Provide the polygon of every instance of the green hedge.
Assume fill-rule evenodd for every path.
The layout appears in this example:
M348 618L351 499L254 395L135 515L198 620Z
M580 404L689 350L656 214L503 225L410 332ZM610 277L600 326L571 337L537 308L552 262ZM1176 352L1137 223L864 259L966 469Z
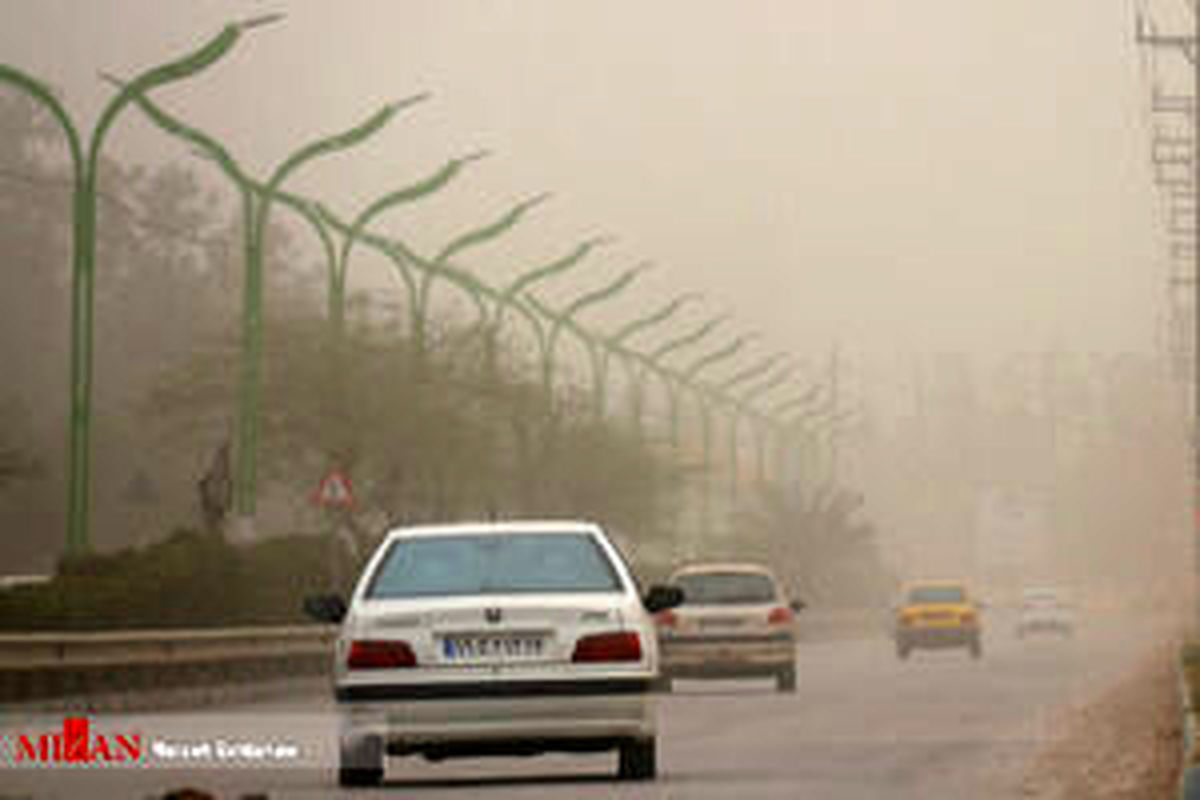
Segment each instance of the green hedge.
M297 535L272 539L247 546L233 546L217 535L181 530L159 543L146 547L62 560L54 578L45 584L21 586L0 592L0 631L137 629L289 624L309 622L300 609L304 596L348 587L333 587L335 574L350 575L355 571L343 562L345 555L334 551L327 537Z

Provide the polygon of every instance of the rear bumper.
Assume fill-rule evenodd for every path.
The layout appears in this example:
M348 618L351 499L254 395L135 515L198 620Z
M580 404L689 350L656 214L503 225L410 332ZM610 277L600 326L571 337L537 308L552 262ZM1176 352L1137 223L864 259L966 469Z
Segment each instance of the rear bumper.
M660 640L662 673L668 677L701 678L713 678L764 675L773 675L795 666L795 645L792 636L768 637L684 637L664 638Z
M470 685L427 687L414 691L415 687L343 687L338 690L338 705L342 715L343 742L377 736L391 755L422 753L437 756L525 753L608 749L626 740L650 738L656 731L654 703L648 679L609 682L504 684L496 686Z
M897 644L906 647L932 648L966 646L979 641L980 635L978 628L960 627L909 627L897 631L896 636Z
M1017 628L1018 632L1036 632L1043 631L1060 632L1073 630L1074 626L1073 620L1065 618L1036 618L1021 620L1018 624Z

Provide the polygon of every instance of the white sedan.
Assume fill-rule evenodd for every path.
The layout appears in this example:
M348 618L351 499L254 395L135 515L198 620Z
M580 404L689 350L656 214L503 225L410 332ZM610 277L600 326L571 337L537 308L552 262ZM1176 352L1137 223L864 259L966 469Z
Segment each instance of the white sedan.
M580 522L507 522L402 528L391 531L365 567L348 605L337 596L310 597L305 608L318 620L341 623L334 664L335 693L343 719L338 780L344 786L377 784L383 777L385 756L421 755L432 761L452 757L617 750L620 778L649 780L656 775L656 730L651 692L660 670L653 614L681 603L680 589L658 585L642 598L623 556L598 526Z
M1073 636L1075 628L1075 614L1069 592L1051 587L1026 588L1022 593L1022 599L1016 631L1018 637L1023 638L1029 635L1044 632L1052 632L1064 636Z

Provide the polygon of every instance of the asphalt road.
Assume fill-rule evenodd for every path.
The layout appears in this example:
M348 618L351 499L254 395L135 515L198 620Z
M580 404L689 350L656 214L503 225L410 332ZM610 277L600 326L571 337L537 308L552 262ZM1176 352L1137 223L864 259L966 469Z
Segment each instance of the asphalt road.
M389 760L384 789L354 792L359 796L462 798L847 798L1018 798L1026 765L1051 734L1053 714L1065 705L1084 701L1116 682L1157 640L1147 625L1087 629L1071 641L1052 638L1018 641L993 624L982 661L972 661L964 651L916 652L908 662L898 662L886 638L802 644L799 653L799 686L795 694L777 694L769 681L678 682L676 693L660 698L659 780L649 784L615 783L615 755L594 755L427 763L418 759ZM305 695L216 710L137 715L96 715L93 724L114 732L137 730L160 742L278 745L279 769L217 762L222 759L192 760L187 768L0 768L0 797L94 797L147 798L184 786L198 787L221 797L319 798L343 796L332 775L336 723L331 703L322 695ZM22 722L25 728L62 723L60 716Z

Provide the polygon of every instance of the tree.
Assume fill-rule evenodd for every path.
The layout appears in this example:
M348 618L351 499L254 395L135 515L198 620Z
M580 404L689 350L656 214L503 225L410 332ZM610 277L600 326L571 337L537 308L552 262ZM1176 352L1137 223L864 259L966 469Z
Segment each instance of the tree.
M862 505L861 496L843 487L825 485L808 494L798 488L772 484L761 488L754 508L739 515L739 530L745 530L747 540L738 541L738 551L756 550L775 567L797 595L813 606L884 606L895 582L881 558L874 526L855 518Z

